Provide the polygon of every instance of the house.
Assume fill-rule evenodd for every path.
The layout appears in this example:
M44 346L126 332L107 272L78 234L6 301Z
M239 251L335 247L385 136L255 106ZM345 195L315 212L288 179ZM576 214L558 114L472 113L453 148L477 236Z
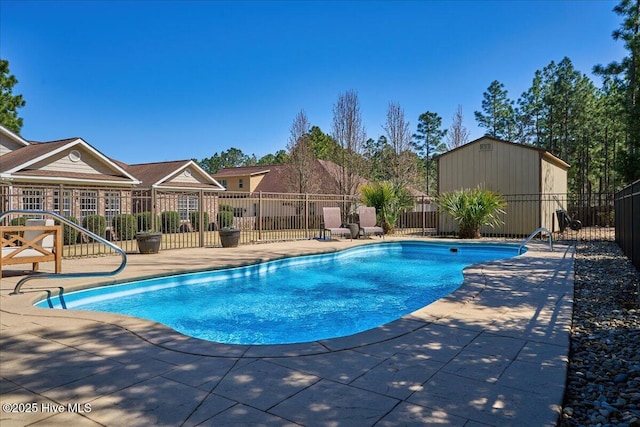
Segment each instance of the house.
M214 179L222 185L226 190L234 192L251 193L255 192L257 187L260 183L273 169L275 173L278 169L283 167L283 165L275 166L253 166L243 167L225 168L212 175Z
M119 202L123 194L129 191L141 182L121 166L104 155L81 138L72 138L48 142L27 141L0 125L0 203L2 210L20 209L57 211L63 215L80 217L99 214L110 218L119 213L121 208Z
M310 216L320 218L322 205L335 205L335 202L326 202L320 199L319 194L335 195L339 194L339 186L334 171L339 167L331 162L321 160L314 160L309 167L310 185L306 193L314 193L314 199L309 199L304 203L300 201L300 194L293 170L290 165L275 165L223 168L212 176L227 189L227 193L221 195L219 203L230 205L233 209L235 226L245 229L257 229L256 218L260 216L266 218L263 227L268 229L294 227L292 221L303 212L307 210Z
M509 219L509 228L497 228L491 233L509 235L527 235L540 226L553 231L558 229L555 212L559 207L552 195L567 194L567 178L570 165L542 149L528 145L514 143L485 136L436 157L438 172L438 191L442 193L481 186L499 194L508 195L515 203L506 207L506 215ZM439 232L455 232L456 226L448 216L440 216Z
M28 141L0 125L0 206L1 210L47 210L74 217L81 223L83 218L92 215L104 216L108 227L116 215L142 212L161 209L179 212L181 220L188 222L190 213L199 210L201 206L215 210L215 197L208 196L211 200L204 204L202 195L225 191L221 185L192 160L186 160L130 165L108 157L81 138L74 138L45 142Z
M281 165L254 166L227 168L222 169L213 175L228 191L252 194L257 193L301 193L295 174L290 165L279 164ZM310 163L307 171L308 176L312 177L311 182L303 193L328 194L341 194L340 190L339 181L342 168L338 165L329 161L317 159ZM359 179L361 185L367 182L363 179Z

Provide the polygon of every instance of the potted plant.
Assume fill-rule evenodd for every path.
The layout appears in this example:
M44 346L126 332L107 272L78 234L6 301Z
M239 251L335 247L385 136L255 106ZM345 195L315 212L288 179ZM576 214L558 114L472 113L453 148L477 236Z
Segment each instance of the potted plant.
M142 254L154 254L159 252L160 247L162 239L162 233L153 231L145 231L141 232L138 232L134 235L137 242L139 252Z
M234 228L224 228L219 231L221 243L223 247L237 247L239 243L240 235L240 229Z
M219 232L221 243L223 247L237 247L240 239L240 230L232 226L233 222L233 207L228 205L221 205L217 216L219 227Z

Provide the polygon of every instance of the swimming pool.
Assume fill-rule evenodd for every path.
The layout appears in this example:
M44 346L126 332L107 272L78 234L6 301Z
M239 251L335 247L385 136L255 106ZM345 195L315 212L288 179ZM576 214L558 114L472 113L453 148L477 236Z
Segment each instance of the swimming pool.
M211 341L234 344L280 344L315 341L349 335L376 327L397 319L449 294L462 285L464 268L471 264L512 257L518 254L517 245L462 243L458 244L417 242L411 241L365 245L335 253L289 258L243 267L156 278L74 292L39 302L37 306L44 307L113 312L158 321L186 335Z

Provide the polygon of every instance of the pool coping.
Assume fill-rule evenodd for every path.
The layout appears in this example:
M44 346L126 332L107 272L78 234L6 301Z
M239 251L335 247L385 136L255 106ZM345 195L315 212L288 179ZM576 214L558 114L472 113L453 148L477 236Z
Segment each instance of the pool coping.
M534 242L523 256L473 266L466 269L464 284L451 295L386 325L346 337L301 344L250 346L213 343L185 336L155 322L106 313L54 311L31 306L42 291L32 280L25 288L25 295L7 296L17 279L11 277L2 279L2 289L3 335L14 336L22 320L29 319L29 323L36 323L50 329L60 328L60 322L88 322L116 327L162 351L198 357L253 361L264 360L273 363L287 363L311 356L369 354L376 348L396 345L422 333L429 327L448 328L452 331L462 331L493 340L517 341L521 345L520 352L511 356L509 366L521 364L527 348L538 345L551 355L538 366L554 365L554 377L547 380L555 384L553 395L544 399L546 409L538 408L540 414L533 419L554 424L562 401L564 378L561 374L566 367L573 286L573 247L557 246L555 252L550 252L543 244ZM538 307L519 314L493 300L491 310L485 310L483 299L492 294L511 295L518 293L518 301L524 301L535 292L527 290L535 288ZM243 252L248 255L238 265L277 258L291 253L291 244L269 245L251 251L247 248L224 252L238 255ZM306 242L296 252L331 252L364 243L376 243L376 239L364 242ZM137 273L130 270L123 277L99 282L106 283L129 280L144 273L140 268ZM550 309L554 314L553 325L532 317ZM188 253L177 251L167 251L168 258L181 259ZM463 367L441 373L459 375L468 380ZM418 393L421 397L410 401L405 398L403 405L421 405L420 399L430 400ZM499 318L505 318L514 330L500 330ZM491 413L467 418L485 423L483 416L493 419L495 414ZM450 416L462 417L465 411L452 409L444 411ZM87 286L88 282L77 282L67 286L76 289ZM506 424L527 418L501 418ZM483 381L487 384L500 383L500 378ZM461 362L453 360L444 366L456 366ZM192 262L189 266L175 270L194 270ZM541 399L537 390L531 390L537 400ZM134 268L141 266L137 260L129 265ZM15 317L5 322L5 318L10 315ZM500 316L496 316L496 306L500 311ZM536 271L527 272L534 265ZM221 250L209 249L217 254ZM64 266L77 263L67 262ZM484 240L478 243L492 242Z

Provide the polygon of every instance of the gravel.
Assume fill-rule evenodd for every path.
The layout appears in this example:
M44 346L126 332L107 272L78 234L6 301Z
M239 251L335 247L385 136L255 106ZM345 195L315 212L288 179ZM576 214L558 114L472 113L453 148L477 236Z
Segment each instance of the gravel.
M578 244L575 263L575 278L573 320L568 374L563 409L558 425L562 427L571 426L617 426L640 427L640 299L638 295L640 275L615 242L584 242Z

